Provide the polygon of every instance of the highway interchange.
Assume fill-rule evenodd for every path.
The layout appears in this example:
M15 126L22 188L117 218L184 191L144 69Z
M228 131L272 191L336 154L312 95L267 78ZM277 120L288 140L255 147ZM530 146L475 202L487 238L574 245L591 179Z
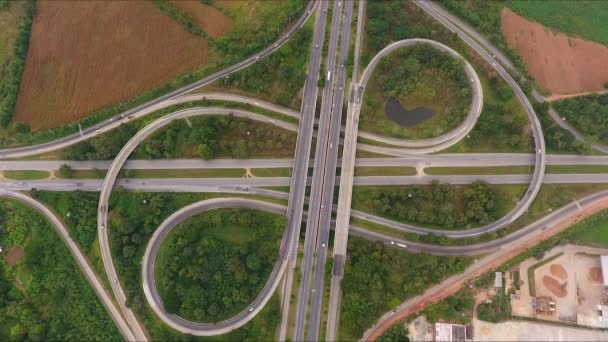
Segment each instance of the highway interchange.
M146 191L186 192L191 191L227 193L234 195L255 195L287 200L287 206L257 200L229 197L199 202L179 210L161 224L148 244L142 265L143 287L150 306L166 324L183 333L204 336L224 334L240 327L255 317L282 283L282 318L279 340L287 339L290 320L294 321L293 340L318 340L322 323L323 301L330 300L326 340L335 340L339 317L340 281L344 270L348 234L384 243L389 246L439 255L474 255L495 252L507 244L516 244L560 222L582 210L608 200L608 192L600 192L578 200L515 232L493 241L466 246L440 246L410 242L353 225L350 217L386 226L398 232L445 235L450 238L473 237L498 230L513 222L527 210L544 183L608 182L606 175L545 174L545 165L608 165L608 158L603 156L547 156L540 124L526 96L508 72L480 42L445 17L431 4L422 0L415 3L452 31L487 61L512 88L529 117L534 138L534 154L480 154L476 155L430 154L451 146L466 136L480 115L483 98L480 82L471 65L465 62L465 71L471 80L472 103L469 115L458 128L438 138L415 141L398 140L358 131L358 119L366 83L380 58L396 49L417 44L427 44L456 55L450 48L433 41L416 39L395 42L376 55L357 80L365 0L360 2L354 53L354 67L349 92L347 70L344 66L349 53L353 1L334 1L326 57L323 52L329 1L311 1L300 19L275 43L261 52L233 66L72 135L42 144L0 150L0 158L28 157L60 149L107 132L127 121L134 120L175 104L206 100L236 102L277 113L298 123L249 111L220 107L195 107L171 113L154 121L135 134L112 161L91 161L83 162L16 160L3 162L0 170L55 170L64 163L76 169L107 169L105 179L16 181L0 180L0 196L19 200L33 207L49 219L65 241L102 302L127 340L149 340L135 313L126 305L127 300L112 259L108 235L108 202L112 189L118 186ZM163 239L171 229L188 217L204 211L227 207L251 208L287 215L288 221L283 237L278 260L263 290L253 302L240 313L222 322L212 323L191 322L165 311L154 282L154 258ZM354 185L385 185L428 184L434 179L453 184L466 184L478 179L497 184L530 184L523 197L507 215L488 225L468 230L436 230L404 224L351 209L352 189ZM298 133L294 159L202 160L126 160L138 145L153 133L175 120L202 115L229 115L261 121ZM279 48L314 12L315 26L306 82L300 112L242 96L214 93L186 95L191 91L248 66ZM102 259L116 302L111 299L60 221L51 211L35 200L16 192L33 188L60 191L100 191L97 222ZM118 180L120 169L272 168L292 168L292 177L141 179ZM506 166L510 165L535 165L532 175L427 176L422 170L427 166ZM416 176L354 177L355 166L381 167L388 166L413 166L420 170ZM333 246L333 268L329 299L323 298L330 227L336 230ZM315 120L319 76L328 78L322 94L319 121ZM356 158L356 150L380 153L398 158ZM301 281L294 285L298 248L302 248ZM266 190L259 187L289 185L289 193ZM346 126L341 126L342 108L345 100L347 104ZM393 147L357 143L358 137ZM300 231L303 220L306 226L303 246L299 247ZM333 206L334 184L339 184L338 204ZM310 159L313 134L317 137L314 159ZM291 302L291 289L298 289L296 303ZM338 160L338 147L343 144L343 158ZM341 177L336 176L337 163L341 163ZM322 62L328 75L319 75ZM295 304L295 315L290 315L290 306ZM309 198L305 194L308 184L311 188ZM344 133L344 141L339 140L341 129ZM312 165L312 178L307 174Z

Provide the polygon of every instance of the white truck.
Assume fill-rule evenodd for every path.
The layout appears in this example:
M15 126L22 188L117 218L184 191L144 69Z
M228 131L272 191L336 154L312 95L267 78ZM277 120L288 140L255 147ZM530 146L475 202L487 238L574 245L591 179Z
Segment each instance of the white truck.
M407 245L406 245L402 243L397 243L397 246L403 248L407 248Z
M330 81L331 71L328 71L327 74L327 79L325 80Z

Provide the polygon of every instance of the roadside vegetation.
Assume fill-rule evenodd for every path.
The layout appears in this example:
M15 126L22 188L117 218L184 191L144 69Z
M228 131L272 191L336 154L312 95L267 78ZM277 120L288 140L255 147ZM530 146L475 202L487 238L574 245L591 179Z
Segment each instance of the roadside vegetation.
M17 99L29 44L29 39L32 21L35 13L35 1L30 0L26 1L4 1L0 2L0 75L3 75L0 79L0 128L6 128L10 122L17 103ZM14 128L22 134L29 129L25 126L19 126Z
M246 309L262 289L278 257L281 234L286 223L284 216L245 209L222 209L203 213L193 217L175 227L163 242L157 257L157 271L158 287L166 309L188 320L199 322L216 322L229 318Z
M461 54L473 67L478 74L482 83L484 98L483 108L480 118L468 137L448 150L448 152L466 153L471 152L526 152L532 150L532 141L529 120L521 105L508 85L488 64L454 34L426 14L413 3L396 0L390 1L374 1L367 4L367 12L366 16L368 23L365 28L365 36L362 54L362 66L367 65L374 55L391 42L403 39L414 38L424 38L436 40L452 48Z
M28 180L45 179L50 177L50 173L46 171L32 170L17 170L13 171L3 171L2 174L5 178L9 179L22 180Z
M352 221L359 226L374 231L380 232L387 235L407 240L440 245L451 246L461 246L474 244L494 240L514 232L533 222L570 203L575 199L579 199L583 197L599 191L608 189L608 185L602 184L546 184L542 186L540 191L528 210L518 219L511 224L497 231L481 235L476 237L457 239L449 239L445 237L432 234L422 235L398 231L385 226L366 221L353 218ZM518 190L522 195L525 190L526 185L492 185L493 187L502 188L501 193L514 193ZM355 187L353 193L353 202L354 204L356 192L359 187ZM362 210L369 211L374 209L363 209ZM365 203L370 203L368 199Z
M173 121L168 125L160 129L142 142L132 154L132 158L155 159L163 158L194 157L206 159L213 159L218 157L241 158L247 158L251 156L290 157L295 149L295 134L274 126L245 118L240 118L232 116L219 115L217 116L202 116ZM141 120L122 125L118 128L100 136L70 146L66 149L65 158L72 160L105 160L114 158L122 148L134 134L158 115L153 115ZM159 115L172 109L164 109L157 114Z
M439 282L450 275L461 272L471 263L467 257L438 257L425 254L413 254L377 243L373 243L352 236L349 240L348 257L342 282L343 296L341 307L339 334L338 339L343 340L355 340L361 337L363 333L382 313L395 308L405 300L421 293L430 286Z
M559 126L548 114L549 106L546 102L541 104L533 103L533 107L541 124L545 141L547 152L552 153L572 153L585 155L594 153L592 147L587 143L578 140L568 131Z
M423 139L435 137L446 133L457 127L467 115L471 99L470 83L464 71L464 62L453 57L447 53L426 45L419 45L400 49L381 60L373 74L366 89L361 117L361 129L372 132L399 138L414 139ZM388 118L389 109L386 104L391 100L398 100L401 105L407 112L402 115L417 117L411 111L422 107L432 110L432 117L422 122L410 126L402 125ZM407 121L405 117L401 120Z
M305 25L291 37L289 41L280 47L277 51L245 69L232 74L215 82L211 86L202 88L201 91L216 90L240 93L266 100L279 105L296 109L300 109L301 93L306 77L310 47L312 42L314 19L313 15Z
M67 3L68 9L54 3L42 3L47 15L40 17L43 22L33 25L54 26L59 34L53 37L32 36L32 65L25 67L23 90L20 94L14 122L24 124L19 133L14 129L0 131L0 145L6 146L45 141L77 132L80 126L86 127L201 78L235 63L267 46L279 37L287 26L300 16L307 2L303 0L285 1L241 2L213 3L215 8L227 7L219 13L230 19L230 25L221 36L207 40L186 31L152 3L113 3L107 11L97 11L98 3L81 3L77 6ZM92 39L74 40L74 31L81 36L93 35L94 22L83 21L77 30L72 25L70 20L58 20L57 16L84 16L90 12L103 12L109 22L122 18L133 26L107 24L104 32L94 31L95 36L104 38L101 44L87 47L92 57L79 59L78 75L73 74L58 78L54 73L63 68L55 67L53 72L44 72L45 67L54 63L37 63L49 54L61 61L70 60L70 55L84 50L76 43ZM123 57L120 64L109 64L106 51L120 52ZM135 57L142 55L139 49L145 49L147 60L156 60L156 63L143 63ZM63 82L60 86L54 83L71 76L75 78L75 82ZM144 70L135 77L123 70ZM152 38L143 40L132 38L133 34ZM89 74L96 74L95 84L90 84ZM107 86L109 82L126 85L122 87ZM188 17L183 10L173 5L174 9ZM129 80L116 79L116 75L124 75ZM62 44L53 44L53 39L62 39ZM55 20L71 24L57 26ZM148 24L141 26L141 19L145 17ZM152 27L154 32L138 32ZM174 53L168 54L167 46L171 46ZM60 45L61 51L51 53ZM124 33L124 27L130 28L129 32ZM95 53L96 47L104 50ZM70 89L65 89L64 84L69 84ZM88 82L86 86L79 86L83 82ZM156 25L149 25L151 19ZM132 41L140 43L133 46Z
M567 122L573 126L586 136L599 143L608 144L608 93L601 95L593 95L563 99L554 103L554 106L559 115L565 117Z
M396 324L388 330L376 340L379 342L409 342L408 334L408 330L404 326L403 324Z
M0 259L0 323L0 340L122 340L121 335L108 315L63 242L48 222L41 216L18 202L2 200L0 204L0 244L3 249Z
M500 186L491 185L478 181L469 185L459 185L441 184L436 181L429 185L418 185L395 187L382 187L360 186L353 188L353 209L411 224L442 229L466 229L484 225L492 222L504 215L515 205L525 190L526 185Z

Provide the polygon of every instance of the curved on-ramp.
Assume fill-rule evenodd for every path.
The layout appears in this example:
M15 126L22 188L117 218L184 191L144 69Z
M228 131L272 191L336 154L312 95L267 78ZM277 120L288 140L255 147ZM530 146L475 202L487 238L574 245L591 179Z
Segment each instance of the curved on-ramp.
M114 293L121 309L129 321L136 322L136 316L126 304L127 299L125 293L120 284L112 258L107 230L108 224L108 208L109 198L119 172L128 157L141 142L157 130L169 124L174 120L203 115L233 115L239 117L244 117L273 124L288 129L296 129L295 125L271 119L262 115L242 110L216 107L209 108L194 108L178 111L158 119L149 124L135 134L124 146L111 163L101 188L98 209L97 220L99 239L103 263ZM224 333L230 327L224 327L213 333L204 329L197 332L185 326L175 328L176 330L195 335L212 335ZM278 280L272 280L266 286L271 285L273 292L278 284ZM237 321L231 326L238 327L245 323ZM146 338L142 330L137 339ZM282 274L286 266L281 263L280 273ZM291 246L286 256L290 257L292 252ZM250 316L242 318L248 321ZM292 232L286 232L290 237Z
M396 50L417 45L429 45L454 57L464 62L464 70L471 82L472 96L472 102L466 118L458 127L440 136L432 138L411 140L394 138L383 137L382 142L397 146L411 148L410 154L419 154L436 152L451 146L463 138L471 131L478 119L481 113L483 104L483 91L479 77L469 62L464 59L459 53L447 46L436 41L426 39L414 38L397 41L387 46L375 55L367 66L362 75L357 92L358 102L362 99L367 84L373 72L381 59ZM374 140L378 140L376 134L361 132L360 137Z
M100 280L95 272L89 264L87 259L76 244L69 235L68 230L52 211L43 204L29 196L16 192L0 189L0 197L16 200L36 210L48 220L64 242L70 251L87 280L94 290L98 298L112 318L123 337L127 340L136 340L129 326L125 321L118 310L115 306L111 298L104 288Z
M243 208L259 210L285 215L287 210L285 206L263 201L240 198L217 198L197 202L181 209L170 216L162 223L154 233L147 246L142 264L142 275L144 292L149 304L160 319L175 330L193 335L204 336L224 334L240 327L256 316L263 308L273 294L280 281L289 261L289 254L285 252L285 248L289 244L290 232L285 231L282 238L279 258L273 269L268 281L256 299L240 313L224 321L213 323L192 322L174 314L167 313L157 290L154 273L156 255L164 239L174 227L188 218L205 211L224 208Z

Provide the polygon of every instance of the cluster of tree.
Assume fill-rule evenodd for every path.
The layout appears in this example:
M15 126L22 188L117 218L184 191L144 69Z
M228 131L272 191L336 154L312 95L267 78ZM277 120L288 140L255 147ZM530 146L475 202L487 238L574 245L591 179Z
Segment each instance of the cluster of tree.
M4 65L0 64L0 74L3 76L0 79L0 127L5 128L9 125L13 115L17 101L18 94L28 49L30 36L31 26L36 7L34 0L28 0L22 4L20 3L13 4L25 6L25 14L22 18L19 24L17 36L15 43L13 54L8 65ZM2 6L7 7L6 3Z
M98 193L92 193L79 191L71 192L35 191L31 194L43 202L54 210L59 215L69 228L71 237L86 251L91 250L97 236L97 215Z
M452 13L466 22L488 39L488 40L508 57L521 70L525 72L525 66L520 55L510 48L505 39L501 29L501 10L510 5L508 1L503 0L487 1L470 1L466 2L458 0L438 0L438 2Z
M421 293L431 285L439 282L447 276L464 271L468 263L468 259L457 257L440 257L423 254L410 254L400 250L357 238L350 238L348 257L342 286L344 294L341 309L341 339L354 339L360 337L366 328L372 325L379 315L396 306L403 301Z
M166 128L157 132L148 138L134 152L134 158L152 158L199 157L205 159L213 159L220 156L235 158L247 158L253 155L259 156L273 153L278 156L291 155L295 141L294 134L248 119L231 116L202 116L188 119L189 123L184 120L174 121Z
M228 318L246 308L262 289L277 258L281 233L286 223L284 217L245 209L225 209L205 213L192 218L176 227L163 243L157 259L158 285L166 309L187 319L202 322L215 322ZM217 233L217 230L229 230L231 233Z
M463 324L469 324L472 318L475 302L473 291L467 286L465 286L457 293L439 302L431 304L425 309L423 313L430 322L444 321Z
M489 303L485 302L478 305L477 310L477 315L479 319L484 321L496 323L502 321L509 319L511 315L511 311L510 298L509 294L504 293L504 289L498 289L496 293L493 296Z
M220 156L224 156L232 158L247 158L252 155L259 156L273 155L278 156L291 156L295 143L295 137L293 133L245 118L237 118L231 115L225 116L205 116L173 121L167 126L154 133L140 144L132 154L133 158L152 159L187 157L199 157L205 159L213 159ZM111 159L117 155L122 148L144 123L134 123L122 125L117 129L89 140L70 146L66 149L66 157L70 160L104 160Z
M170 1L166 0L154 0L153 2L158 9L166 15L177 22L181 25L188 31L202 38L211 43L213 40L197 25L192 16L188 13L179 9L173 5Z
M410 20L403 20L404 2L400 0L392 0L388 1L372 1L366 3L367 11L366 15L367 21L365 29L368 39L366 39L367 46L366 51L361 57L364 65L368 63L375 54L393 41L404 39L411 38L415 35L415 29Z
M120 340L121 336L92 289L80 272L69 251L50 225L38 214L20 204L13 202L0 202L0 207L4 206L5 218L0 223L1 230L0 237L4 248L23 246L25 253L24 258L12 267L0 257L0 315L2 322L0 326L0 340ZM19 241L19 244L10 244L10 241Z
M464 70L464 62L451 56L447 53L428 45L420 45L409 48L400 49L397 53L399 57L399 63L391 63L391 57L387 56L380 61L379 66L379 74L383 75L380 82L385 96L390 97L395 97L406 94L414 91L423 78L431 76L443 84L447 81L452 81L456 83L456 87L462 90L455 94L468 102L470 95L469 83Z
M593 95L562 99L554 104L556 111L570 123L586 135L603 143L608 143L608 94Z
M540 121L548 150L564 153L565 152L574 152L580 154L590 154L593 148L588 144L577 139L568 131L562 128L558 125L550 118L548 112L550 106L546 103L534 103L533 106L536 114Z
M214 47L224 58L226 62L231 64L251 55L267 46L273 41L278 38L286 26L301 15L307 3L305 0L292 0L288 1L273 1L271 6L267 3L253 3L255 15L247 20L235 20L230 30L214 41Z
M403 323L397 323L390 328L382 335L376 340L379 342L408 342L410 341L408 337L408 331L405 327Z
M386 216L413 223L420 224L438 226L449 229L465 227L471 225L482 225L491 222L495 215L495 194L485 183L478 181L466 186L452 186L448 184L441 184L436 180L429 186L412 186L405 189L396 189L377 191L372 194L371 200L374 210Z
M113 131L112 131L88 140L69 146L66 150L66 157L70 160L106 160L114 158L122 148L136 132L136 128L131 125L122 125Z
M277 51L245 69L230 75L226 78L222 78L218 83L221 87L235 87L247 92L253 92L272 96L272 102L285 106L296 105L294 102L299 98L298 94L306 77L306 69L308 54L303 52L310 46L312 38L312 30L306 26L293 35L293 37Z

